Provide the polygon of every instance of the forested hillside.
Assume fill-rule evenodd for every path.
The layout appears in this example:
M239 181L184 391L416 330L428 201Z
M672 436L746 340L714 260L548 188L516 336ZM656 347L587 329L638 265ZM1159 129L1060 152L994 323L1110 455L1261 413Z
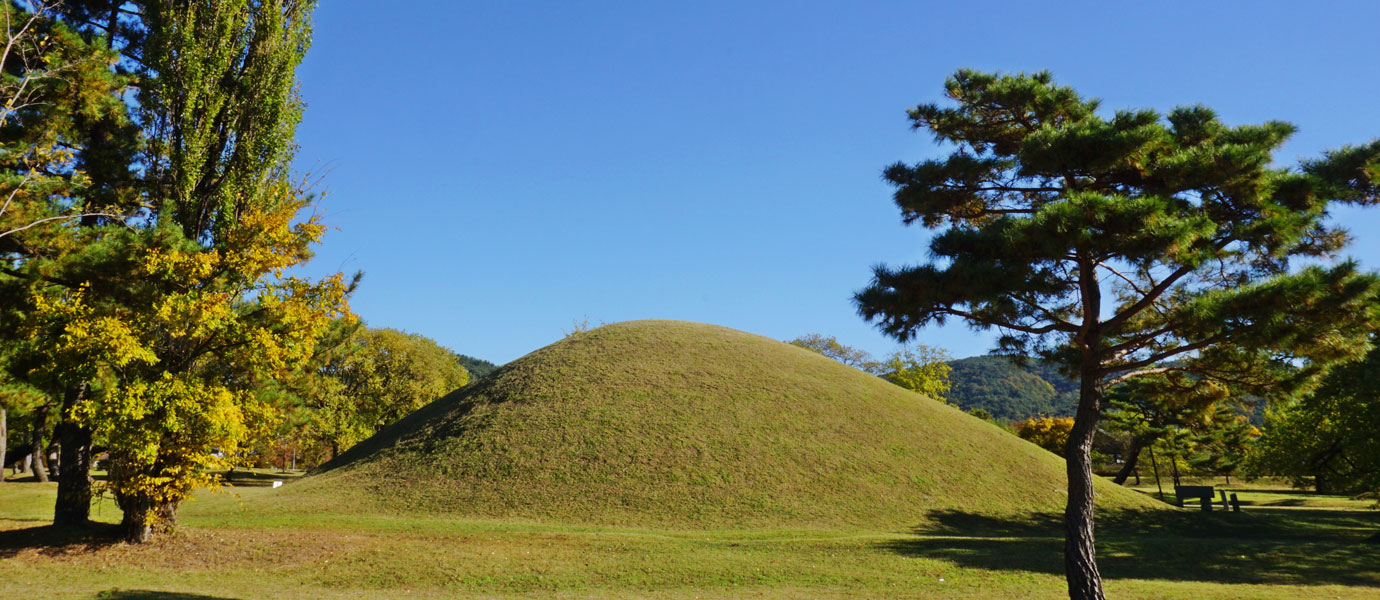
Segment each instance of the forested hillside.
M463 354L455 354L457 361L471 374L471 381L478 378L486 375L498 368L498 365L488 361Z
M1055 367L1033 358L1021 367L1005 356L976 356L948 362L951 367L949 401L965 409L982 408L1001 421L1015 421L1038 415L1072 416L1077 395L1077 383L1059 373Z

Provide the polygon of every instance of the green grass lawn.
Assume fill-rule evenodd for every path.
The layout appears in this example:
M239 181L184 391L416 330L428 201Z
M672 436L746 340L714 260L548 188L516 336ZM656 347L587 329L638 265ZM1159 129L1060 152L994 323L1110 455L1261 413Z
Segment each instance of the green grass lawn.
M477 598L1064 598L1061 529L1065 467L1057 457L991 424L815 354L766 338L702 324L650 321L609 326L575 335L531 354L397 422L339 457L326 472L274 489L277 472L244 473L218 492L203 491L181 508L179 533L142 545L125 545L97 535L54 530L49 524L56 485L20 481L0 484L0 598L160 599ZM1113 598L1380 598L1380 546L1366 541L1380 526L1380 518L1366 503L1301 495L1284 488L1240 492L1249 507L1242 514L1173 509L1144 495L1099 481L1099 564ZM98 522L117 523L120 512L108 499L95 505Z
M826 530L706 530L592 527L516 521L449 518L432 514L390 515L325 511L313 516L262 512L257 501L280 491L263 484L282 475L261 472L216 492L203 492L184 506L181 533L139 547L62 533L47 526L56 485L7 481L0 491L0 598L208 599L227 598L851 598L1064 598L1057 514L1033 514L1023 518L1002 518L951 510L936 511L910 531ZM1380 595L1380 546L1363 541L1380 527L1380 518L1366 502L1244 486L1239 493L1255 502L1241 513L1182 511L1147 514L1126 513L1104 520L1099 531L1099 561L1112 598L1374 598ZM109 500L97 503L95 516L104 523L118 522L119 511ZM1278 502L1292 497L1306 501L1302 508Z

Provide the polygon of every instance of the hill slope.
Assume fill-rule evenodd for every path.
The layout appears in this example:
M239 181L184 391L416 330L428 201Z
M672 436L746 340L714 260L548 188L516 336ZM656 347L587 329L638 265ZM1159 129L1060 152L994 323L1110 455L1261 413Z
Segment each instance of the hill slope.
M609 525L724 527L878 527L894 530L916 525L934 510L1011 516L1063 509L1063 464L1054 456L987 423L819 355L771 339L710 325L668 321L642 321L610 325L575 335L534 352L412 414L327 464L324 472L284 488L275 496L286 510L295 502L320 507L345 503L351 510L448 513L463 516ZM1102 508L1148 508L1152 501L1110 484L1098 489Z

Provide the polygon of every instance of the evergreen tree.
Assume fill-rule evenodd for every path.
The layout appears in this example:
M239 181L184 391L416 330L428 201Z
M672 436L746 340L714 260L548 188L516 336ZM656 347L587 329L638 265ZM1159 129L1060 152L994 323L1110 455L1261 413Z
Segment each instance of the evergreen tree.
M1215 405L1202 422L1202 426L1195 434L1192 440L1198 452L1189 458L1189 463L1195 471L1206 474L1221 476L1230 484L1230 477L1242 467L1254 441L1260 436L1259 430L1250 424L1249 420L1227 403L1220 403Z
M1063 366L1080 384L1078 408L1066 451L1069 491L1066 513L1065 567L1071 599L1104 598L1094 556L1092 446L1106 385L1153 373L1189 373L1248 391L1307 383L1334 362L1360 355L1368 346L1366 334L1380 325L1374 299L1380 282L1348 262L1292 268L1294 259L1329 257L1345 245L1346 235L1325 223L1331 203L1374 204L1380 178L1380 143L1337 150L1295 169L1271 168L1272 155L1295 129L1283 122L1230 127L1203 106L1175 108L1166 116L1152 110L1099 112L1099 103L1053 82L1049 73L998 75L961 70L947 80L946 93L955 105L922 104L909 112L914 125L955 149L948 157L885 169L904 221L941 229L929 243L934 263L895 269L880 265L870 286L855 295L860 314L902 341L924 326L956 317L976 327L1000 329L999 351L1012 354L1036 353ZM1303 369L1287 368L1296 359L1307 359Z
M1152 446L1161 438L1172 431L1204 422L1204 416L1217 407L1224 406L1229 399L1229 389L1213 380L1185 376L1181 373L1158 373L1128 380L1106 392L1104 412L1110 429L1128 434L1130 438L1123 467L1112 481L1121 485L1136 468L1141 451Z
M11 340L9 369L20 385L57 390L59 394L35 405L34 462L43 463L46 416L55 413L57 424L53 436L60 447L57 525L85 525L91 497L89 430L75 423L70 410L89 387L85 381L37 381L29 369L42 360L16 351L14 340L20 325L34 308L33 297L91 285L63 268L88 253L100 251L104 233L143 209L133 188L130 161L138 144L138 129L131 124L122 96L128 88L128 77L109 68L118 57L106 39L82 34L58 19L52 3L4 3L4 43L0 58L5 68L0 75L0 247L0 338Z

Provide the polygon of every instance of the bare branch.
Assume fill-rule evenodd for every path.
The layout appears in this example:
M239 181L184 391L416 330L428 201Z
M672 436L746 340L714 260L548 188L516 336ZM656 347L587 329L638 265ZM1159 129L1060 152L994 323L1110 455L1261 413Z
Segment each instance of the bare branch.
M12 234L17 233L47 222L85 218L86 217L105 217L119 219L127 218L123 215L108 213L95 212L93 213L82 213L78 214L49 217L36 220L26 225L12 229L0 232L0 239Z

